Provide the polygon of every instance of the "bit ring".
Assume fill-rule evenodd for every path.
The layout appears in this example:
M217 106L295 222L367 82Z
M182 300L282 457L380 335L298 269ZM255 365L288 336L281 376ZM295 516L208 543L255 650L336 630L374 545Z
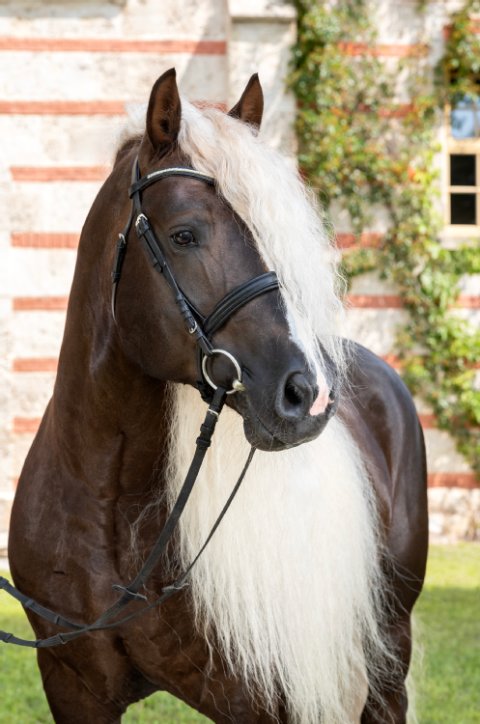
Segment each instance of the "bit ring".
M239 392L246 390L242 382L242 373L240 365L234 356L228 351L219 348L215 348L210 351L209 356L203 356L202 363L202 369L203 375L208 384L215 390L218 389L218 385L214 383L209 374L207 369L208 361L213 355L218 355L226 357L232 364L235 370L237 377L233 380L231 389L225 392L229 395Z

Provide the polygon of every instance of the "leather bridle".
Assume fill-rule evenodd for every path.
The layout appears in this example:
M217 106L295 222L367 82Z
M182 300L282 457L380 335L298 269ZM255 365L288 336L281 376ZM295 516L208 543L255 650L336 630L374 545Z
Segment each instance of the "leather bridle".
M198 377L197 386L204 400L210 401L217 386L212 380L208 371L208 360L217 355L225 356L232 363L236 375L230 389L225 394L232 394L243 390L241 365L230 352L215 347L211 338L239 309L254 299L279 287L277 276L273 271L264 273L236 287L228 293L218 302L211 313L205 318L180 288L169 266L163 249L142 207L142 192L150 186L163 179L171 177L183 177L196 179L215 187L215 181L212 177L190 168L172 167L151 172L141 177L137 158L132 167L132 183L129 190L129 196L132 200L132 209L127 223L124 229L119 235L112 276L112 295L111 306L114 319L117 293L127 246L127 240L133 224L137 234L154 269L162 275L172 291L187 331L196 341L198 353Z
M149 603L144 594L140 593L165 550L176 528L199 473L227 395L244 391L241 365L231 353L214 346L212 337L240 308L259 296L280 288L275 272L266 272L236 287L224 296L207 317L202 315L180 288L169 266L161 245L142 207L141 192L161 179L176 176L198 179L214 187L214 179L203 173L187 168L167 168L151 172L141 177L137 158L132 168L132 182L129 193L133 205L126 227L119 235L112 276L112 290L111 307L114 320L117 293L132 223L154 269L162 275L171 289L188 333L197 343L199 377L197 384L203 399L210 403L196 443L195 453L177 499L150 554L139 572L127 586L116 584L112 588L121 593L120 597L91 624L74 622L43 606L17 589L5 577L0 577L0 588L20 602L23 606L54 625L69 629L44 639L28 640L0 630L0 642L35 648L46 648L65 644L89 632L112 629L128 622L162 603L187 585L188 575L209 543L235 496L245 476L255 451L252 447L241 474L205 542L192 562L170 585L163 587L160 596ZM214 383L208 369L208 361L216 355L225 356L233 366L235 375L230 390ZM147 604L122 618L118 617L124 608L133 600Z

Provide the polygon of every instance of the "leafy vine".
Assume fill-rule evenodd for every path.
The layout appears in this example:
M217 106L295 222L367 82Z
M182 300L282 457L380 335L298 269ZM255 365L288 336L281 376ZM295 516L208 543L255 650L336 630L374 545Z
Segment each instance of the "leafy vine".
M367 0L346 0L336 3L319 3L315 0L294 0L298 13L298 40L293 52L293 70L289 81L299 103L296 122L300 167L327 209L335 205L347 211L354 232L360 238L381 208L388 216L388 228L375 248L356 248L344 254L344 266L347 277L375 269L396 284L409 318L397 337L404 379L414 393L420 393L433 410L439 427L449 431L475 471L480 474L480 396L475 387L475 364L480 358L480 334L455 309L462 275L480 272L480 254L473 244L455 249L444 248L438 238L442 225L439 213L436 130L446 101L454 102L465 95L480 98L480 86L473 80L480 75L480 42L469 18L480 4L480 0L469 0L453 18L444 56L439 65L436 84L432 87L431 73L422 54L404 59L400 69L409 80L410 105L399 104L397 75L369 49L375 46L376 34L371 23ZM424 12L429 3L419 1L418 12ZM348 52L360 45L364 52Z

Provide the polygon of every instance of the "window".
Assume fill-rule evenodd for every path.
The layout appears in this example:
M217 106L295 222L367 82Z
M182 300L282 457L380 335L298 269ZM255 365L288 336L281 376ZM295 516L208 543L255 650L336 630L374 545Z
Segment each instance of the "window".
M479 207L480 193L480 187L478 183L479 173L479 160L480 154L470 154L450 153L449 157L450 167L449 193L450 199L450 225L476 225L480 223Z
M459 227L469 227L468 231L473 231L472 227L477 227L480 233L480 98L464 96L449 110L448 155L448 200L446 214L446 222L454 230L459 230Z

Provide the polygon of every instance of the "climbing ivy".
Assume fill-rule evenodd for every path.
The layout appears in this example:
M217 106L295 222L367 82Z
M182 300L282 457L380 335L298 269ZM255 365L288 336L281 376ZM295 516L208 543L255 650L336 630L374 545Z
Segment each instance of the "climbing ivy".
M432 408L440 428L448 430L476 471L480 473L480 396L474 385L475 364L480 358L480 334L455 309L462 275L480 272L479 248L470 243L459 249L444 248L438 238L442 223L439 213L436 129L443 119L445 101L454 102L466 93L478 99L480 88L472 79L480 73L480 44L469 19L480 0L470 0L452 19L452 26L433 87L425 53L403 59L394 72L369 49L375 46L376 37L367 0L321 3L316 0L294 0L298 13L298 41L294 48L290 85L297 97L298 109L296 124L300 168L333 216L341 209L347 212L356 236L371 227L378 213L388 214L388 228L376 248L355 248L344 253L344 269L348 278L373 269L396 284L409 318L397 335L404 378L414 393L420 393ZM411 105L397 103L399 75L408 79ZM429 2L418 2L418 12L427 12Z
M466 96L477 100L479 95L480 67L480 35L475 30L480 30L480 20L474 21L473 17L480 14L480 0L468 0L462 9L455 14L451 28L449 29L444 56L438 67L438 71L442 74L439 85L443 90L447 101L453 104ZM442 84L442 78L450 82Z

